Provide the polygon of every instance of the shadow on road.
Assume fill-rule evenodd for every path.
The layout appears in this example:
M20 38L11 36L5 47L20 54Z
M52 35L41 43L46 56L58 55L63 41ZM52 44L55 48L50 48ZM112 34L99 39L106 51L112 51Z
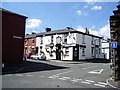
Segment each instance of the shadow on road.
M88 60L85 60L91 63L110 63L110 60L108 59L92 59Z
M43 62L32 62L32 61L26 61L24 64L24 65L21 65L21 66L19 65L19 67L15 66L15 67L8 67L3 69L4 69L2 73L4 75L4 74L28 73L28 72L38 72L38 71L57 70L57 69L65 69L70 67L56 66L56 65L51 65L51 64L43 63ZM20 70L21 68L22 70ZM16 72L17 70L18 72ZM18 70L17 69L18 69ZM20 71L19 70L20 70Z

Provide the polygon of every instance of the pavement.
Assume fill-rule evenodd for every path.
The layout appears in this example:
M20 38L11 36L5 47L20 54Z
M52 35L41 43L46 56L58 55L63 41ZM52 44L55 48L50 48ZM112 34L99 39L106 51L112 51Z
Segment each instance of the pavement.
M11 67L7 67L2 69L2 75L7 74L13 74L21 71L25 69L23 68L26 68L30 66L29 63L24 62L23 64L17 66ZM110 88L111 87L119 90L120 88L120 82L116 81L114 81L114 80L110 78L105 81L109 84ZM81 64L86 62L71 61L67 61L53 60L48 60L45 62L55 62L60 63L73 64Z
M108 78L106 82L110 85L108 86L112 86L110 87L115 88L119 90L120 90L120 81L115 81L111 78L109 78L109 80Z

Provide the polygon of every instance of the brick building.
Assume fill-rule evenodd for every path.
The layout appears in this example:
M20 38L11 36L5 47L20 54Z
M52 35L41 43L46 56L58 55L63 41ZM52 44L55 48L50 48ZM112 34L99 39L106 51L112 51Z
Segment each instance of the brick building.
M36 34L32 33L31 35L26 35L24 43L24 53L30 53L34 54L37 53L36 49L37 51L36 42Z
M110 16L110 22L111 36L111 41L113 42L117 42L118 43L117 48L112 48L112 61L111 59L112 63L112 77L116 80L120 80L120 4L117 6L118 10L115 10L113 11L114 15L112 16Z
M13 65L21 64L23 61L24 44L25 28L25 24L27 17L22 15L18 14L12 12L1 8L0 11L2 11L2 62L4 65L5 66L15 66Z

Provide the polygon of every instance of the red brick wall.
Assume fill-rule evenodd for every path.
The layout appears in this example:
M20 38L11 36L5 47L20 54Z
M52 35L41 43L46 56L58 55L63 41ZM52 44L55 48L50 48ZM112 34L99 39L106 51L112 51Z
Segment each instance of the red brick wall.
M31 53L35 54L36 52L36 38L30 38L30 39L25 39L24 48L24 53ZM34 51L33 53L32 48L35 48L33 49ZM34 44L32 43L33 41L34 39ZM27 44L26 41L26 40L27 40Z
M24 43L25 27L25 22L26 18L21 16L10 14L11 13L2 12L2 63L6 64L5 65L5 66L10 65L14 65L19 64L23 62L23 57L24 47ZM13 38L13 36L17 36L22 37L22 38L23 39Z

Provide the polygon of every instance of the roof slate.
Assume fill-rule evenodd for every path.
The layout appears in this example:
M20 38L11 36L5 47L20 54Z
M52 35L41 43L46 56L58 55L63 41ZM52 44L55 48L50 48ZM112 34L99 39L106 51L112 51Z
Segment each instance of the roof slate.
M87 34L76 30L70 29L71 30L64 29L60 29L62 30L56 30L48 32L37 33L35 34L30 34L25 36L26 40L28 38L33 38L37 37L50 35L59 34L70 33L68 32L73 33L79 33L91 36L99 38L101 38L101 37L90 34Z

